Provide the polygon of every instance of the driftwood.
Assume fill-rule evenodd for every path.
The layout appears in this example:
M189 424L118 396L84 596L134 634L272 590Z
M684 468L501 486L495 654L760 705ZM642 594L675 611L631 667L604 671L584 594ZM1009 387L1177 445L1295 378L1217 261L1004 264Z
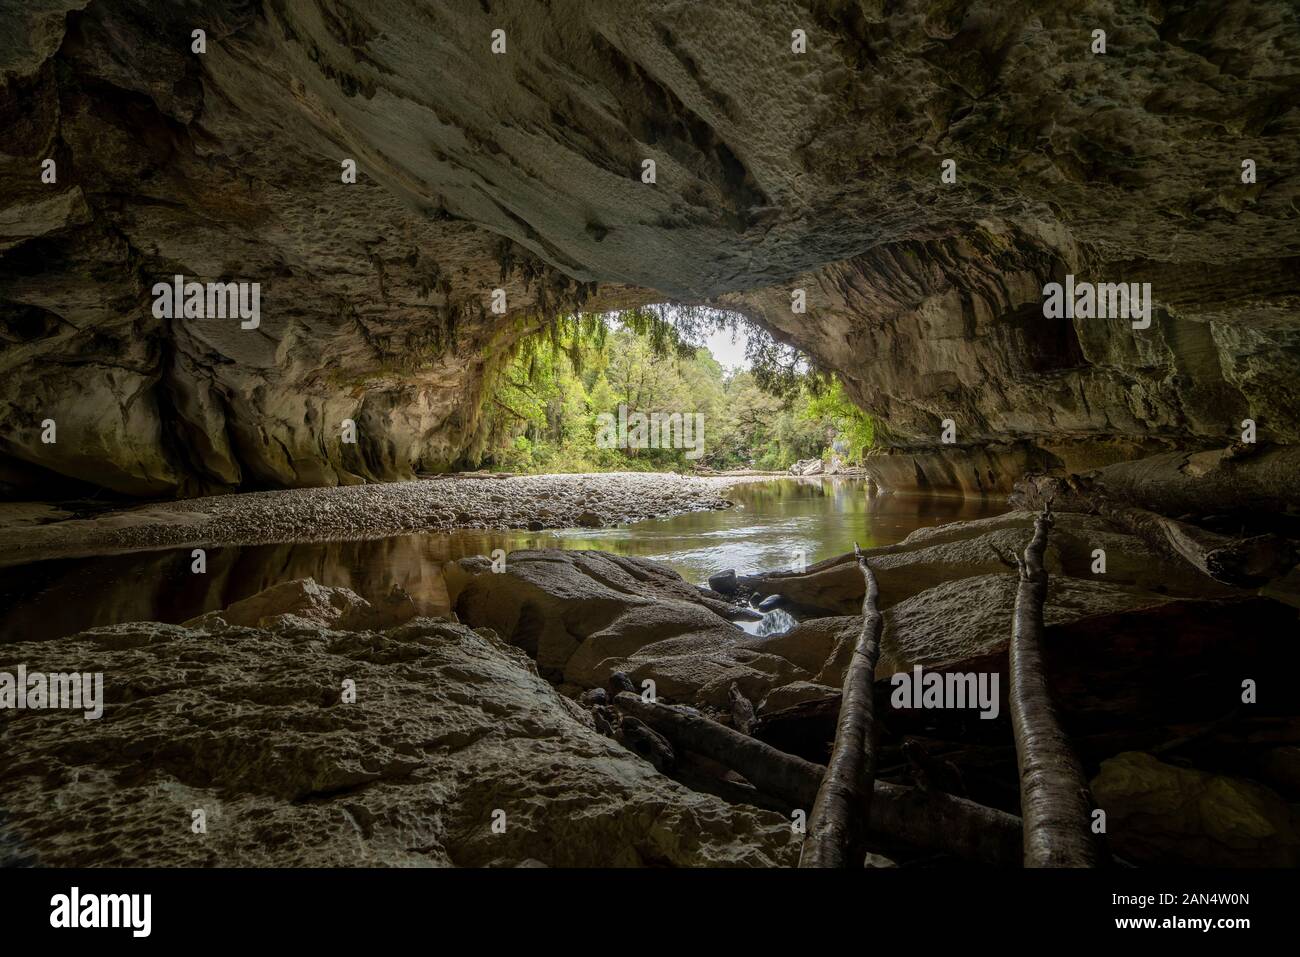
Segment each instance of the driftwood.
M1124 526L1157 550L1180 557L1207 576L1222 583L1243 587L1257 587L1285 574L1296 565L1296 550L1292 543L1278 535L1266 534L1241 538L1222 535L1140 508L1114 506L1104 500L1098 500L1096 511L1101 515Z
M1079 475L1060 476L1028 475L1018 482L1011 502L1021 507L1038 508L1042 503L1034 499L1052 494L1057 509L1076 511L1075 498L1084 505L1099 494L1112 502L1174 516L1221 514L1228 512L1300 514L1300 486L1294 479L1300 472L1300 446L1251 446L1239 444L1228 448L1201 452L1170 452L1117 463Z
M859 865L862 859L862 838L873 794L875 759L874 675L879 655L883 620L878 608L878 585L868 563L855 542L855 556L864 580L863 623L843 681L842 701L832 753L809 818L808 833L801 850L800 867L842 868Z
M1022 857L1021 818L962 798L876 781L869 812L865 816L869 833L884 839L924 849L941 850L965 859L1001 866L1017 865ZM679 750L699 753L741 774L760 791L777 798L792 808L808 808L815 800L826 768L783 752L693 712L643 699L636 694L622 693L614 701L620 709L635 716L670 740Z
M615 732L615 738L625 747L647 759L657 769L666 774L676 765L676 756L670 743L660 734L633 716L624 715Z
M1024 825L1024 863L1026 867L1092 867L1100 863L1099 847L1090 830L1093 805L1082 767L1059 723L1046 683L1042 655L1044 625L1043 610L1048 588L1048 577L1043 561L1052 519L1049 502L1036 520L1034 534L1019 563L1019 577L1009 655L1009 701L1020 781L1021 809Z
M1226 536L1168 516L1217 513L1248 508L1253 511L1294 509L1300 496L1293 478L1300 465L1300 449L1278 449L1256 452L1240 446L1220 451L1189 454L1167 454L1108 466L1083 476L1028 475L1017 484L1011 503L1034 509L1051 500L1059 507L1098 514L1131 532L1155 550L1171 558L1184 560L1206 576L1228 585L1254 588L1287 574L1300 560L1297 544L1277 534Z
M868 822L870 833L912 847L945 851L971 861L1013 868L1022 860L1022 823L1019 817L950 794L876 781Z
M712 759L739 773L755 787L787 802L794 807L808 808L815 799L823 768L804 759L785 754L764 743L693 712L646 700L635 694L621 693L615 697L615 705L625 713L635 716L660 733L678 748L696 752Z

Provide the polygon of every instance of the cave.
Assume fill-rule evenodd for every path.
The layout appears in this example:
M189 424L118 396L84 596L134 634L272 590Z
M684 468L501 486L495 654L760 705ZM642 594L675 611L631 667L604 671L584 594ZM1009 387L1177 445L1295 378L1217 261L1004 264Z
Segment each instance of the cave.
M1300 10L1283 1L819 0L767 3L270 0L1 0L0 56L0 863L12 868L827 867L933 873L1034 868L1288 869L1300 865L1300 268ZM1066 280L1100 290L1080 312L1052 305ZM892 692L923 669L935 696Z

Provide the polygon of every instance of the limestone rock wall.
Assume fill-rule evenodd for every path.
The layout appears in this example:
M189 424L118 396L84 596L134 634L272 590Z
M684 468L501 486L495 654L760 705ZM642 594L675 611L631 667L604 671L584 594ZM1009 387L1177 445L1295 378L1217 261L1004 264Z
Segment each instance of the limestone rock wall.
M557 0L547 5L290 0L148 3L137 0L2 0L0 23L0 480L10 492L48 487L52 473L142 496L252 486L357 483L457 464L475 453L480 394L505 349L555 311L649 300L709 302L742 312L841 374L919 485L995 491L1009 484L987 460L990 442L1068 464L1223 441L1250 415L1266 441L1296 441L1300 360L1296 146L1300 127L1300 14L1285 0L1198 0L1186 3L814 0L707 4ZM155 319L150 286L174 274L262 283L262 326L248 331L225 319ZM1150 281L1155 305L1149 330L1119 320L1043 318L1041 286L1070 272L1085 281ZM790 313L789 289L808 289L808 313ZM954 420L957 447L938 447L942 420ZM341 419L358 423L357 445L338 442ZM490 313L489 294L504 287L509 313ZM39 441L44 418L59 422L59 443ZM357 184L340 183L342 159L357 160ZM1107 30L1107 53L1090 53L1093 29ZM57 161L58 183L40 182L44 158ZM206 29L206 53L191 53L191 30ZM956 160L957 182L940 182L941 160ZM793 29L807 31L807 53L791 52ZM1256 162L1256 182L1241 182L1242 159ZM656 183L641 182L643 160L656 161ZM505 30L506 52L492 53L492 30Z

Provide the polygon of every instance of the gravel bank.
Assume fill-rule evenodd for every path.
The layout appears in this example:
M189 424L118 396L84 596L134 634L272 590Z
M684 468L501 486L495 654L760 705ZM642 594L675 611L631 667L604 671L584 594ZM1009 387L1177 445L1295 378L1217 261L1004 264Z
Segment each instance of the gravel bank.
M624 524L667 515L730 507L720 493L736 479L687 477L669 473L606 473L600 474L518 476L507 478L444 478L385 484L243 493L144 505L85 519L73 519L51 508L33 522L30 505L0 506L0 561L7 565L53 556L163 547L359 539L458 528L554 528Z

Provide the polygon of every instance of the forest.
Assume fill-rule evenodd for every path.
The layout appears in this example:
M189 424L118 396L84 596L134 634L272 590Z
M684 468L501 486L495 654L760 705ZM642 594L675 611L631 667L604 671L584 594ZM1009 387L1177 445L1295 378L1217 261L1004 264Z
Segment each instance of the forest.
M783 471L799 460L814 458L854 465L873 444L873 420L851 402L835 376L810 367L803 357L751 332L746 356L750 368L725 368L698 339L710 323L727 323L716 314L690 317L633 309L616 314L572 316L523 341L500 373L487 403L488 439L481 465L496 471L550 473L617 471L689 471L693 469ZM704 416L703 452L697 459L676 448L604 448L598 440L600 416L617 414L621 405L628 414L696 414Z

